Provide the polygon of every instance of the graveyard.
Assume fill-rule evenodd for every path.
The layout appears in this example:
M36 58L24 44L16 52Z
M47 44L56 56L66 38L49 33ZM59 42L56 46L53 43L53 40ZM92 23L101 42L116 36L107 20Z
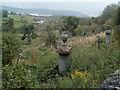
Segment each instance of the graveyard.
M119 55L120 51L119 46L120 40L119 36L120 32L120 7L116 5L112 4L105 7L104 11L101 16L88 18L71 16L64 16L44 17L26 16L7 14L7 16L3 14L2 21L2 40L1 44L2 48L2 54L0 57L2 57L2 66L0 69L0 74L2 71L2 84L0 87L4 90L9 90L9 88L107 88L105 89L112 88L120 88L120 83L119 79L120 75L119 72L116 72L118 76L115 80L115 84L111 83L107 85L104 81L109 77L109 75L113 73L120 68L120 62ZM109 13L111 17L106 17ZM41 21L43 23L37 23Z

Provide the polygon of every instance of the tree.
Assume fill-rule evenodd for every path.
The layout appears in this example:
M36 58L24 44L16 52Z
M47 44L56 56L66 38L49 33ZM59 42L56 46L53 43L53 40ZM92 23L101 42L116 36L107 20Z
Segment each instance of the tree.
M32 36L33 35L35 35L34 30L34 25L30 24L28 25L24 25L23 30L24 28L24 34L22 38L22 40L26 39L27 38L28 39L28 43L30 43Z
M114 35L116 39L117 41L118 39L118 46L120 46L120 35L119 37L120 33L120 7L118 7L115 11L115 12L112 18L114 22L115 26L116 24L117 26L114 31Z
M13 15L16 15L16 13L11 11L12 16Z
M77 27L79 23L79 18L74 16L70 16L66 17L64 15L63 20L65 21L63 21L65 24L65 31L70 31L71 32L74 37L75 35L75 31L74 31Z
M9 31L14 33L15 32L14 29L14 20L12 18L8 18L10 19L5 23L4 22L2 27L3 31Z
M64 25L65 26L63 22L63 18L62 20L61 17L53 17L55 18L50 18L45 21L44 24L43 26L42 24L42 31L45 31L46 32L45 36L46 34L45 38L45 42L47 46L51 46L56 47L57 45L56 41L57 41L59 34L57 33L61 33L64 29Z
M104 10L101 16L102 18L100 19L104 22L105 22L112 17L115 11L118 7L118 5L114 4L110 4L112 5L108 5Z
M113 16L112 19L113 20L115 25L120 25L120 7L118 7L115 11Z
M3 10L2 13L2 17L7 18L8 16L8 11L7 10Z
M57 31L62 32L65 28L65 23L63 23L63 19L60 17L53 17L55 18L50 18L46 20L42 26L42 31Z

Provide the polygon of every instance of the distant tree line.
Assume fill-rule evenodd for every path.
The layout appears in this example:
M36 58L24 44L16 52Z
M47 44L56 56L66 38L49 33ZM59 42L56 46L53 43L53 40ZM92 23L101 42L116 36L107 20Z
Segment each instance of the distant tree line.
M65 30L71 31L70 32L74 35L72 36L79 35L84 35L88 34L91 35L93 33L100 33L101 31L105 31L106 29L107 24L108 24L112 27L116 26L116 25L120 24L120 14L119 16L120 12L120 8L119 6L115 4L111 4L111 5L106 6L103 11L103 12L100 16L96 17L86 18L81 18L80 16L80 18L72 16L65 17L67 16L62 17L63 20L64 18L63 23L67 23L65 25Z

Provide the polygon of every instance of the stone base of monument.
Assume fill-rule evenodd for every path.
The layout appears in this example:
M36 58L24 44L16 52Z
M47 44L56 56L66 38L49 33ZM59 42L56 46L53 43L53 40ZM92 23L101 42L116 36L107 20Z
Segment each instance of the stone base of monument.
M63 45L59 47L57 51L58 55L59 53L58 65L59 73L65 73L69 70L70 64L70 60L69 56L71 51L71 47L67 45Z

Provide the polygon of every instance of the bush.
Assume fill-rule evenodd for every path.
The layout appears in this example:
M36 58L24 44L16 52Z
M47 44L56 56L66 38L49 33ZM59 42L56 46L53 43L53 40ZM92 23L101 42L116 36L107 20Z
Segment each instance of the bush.
M54 66L47 66L43 69L45 70L41 70L37 71L38 78L39 82L43 82L41 83L45 82L49 82L49 79L51 81L55 78L57 77L58 73L58 72L55 68L54 70Z
M57 33L53 31L47 31L46 38L46 45L49 46L57 47L57 42L56 44L57 38Z
M12 61L15 60L20 52L20 45L18 41L18 38L14 35L11 33L5 33L7 34L3 33L2 47L2 62L3 66L10 64L12 64Z
M38 84L36 76L30 71L32 70L28 70L21 64L14 66L6 65L3 69L3 73L2 74L3 80L2 78L3 82L2 84L3 84L2 88L4 89L17 88L27 88L25 87L30 88L34 87L34 88L38 87Z
M91 24L93 25L78 25L78 26L75 30L76 35L79 36L85 36L88 35L86 36L99 33L102 31L104 31L104 29L103 25Z
M115 39L120 41L120 37L119 39L120 35L119 37L120 31L120 26L117 26L114 31L114 37Z
M39 36L35 33L32 33L31 37L33 38L31 39L35 39Z

